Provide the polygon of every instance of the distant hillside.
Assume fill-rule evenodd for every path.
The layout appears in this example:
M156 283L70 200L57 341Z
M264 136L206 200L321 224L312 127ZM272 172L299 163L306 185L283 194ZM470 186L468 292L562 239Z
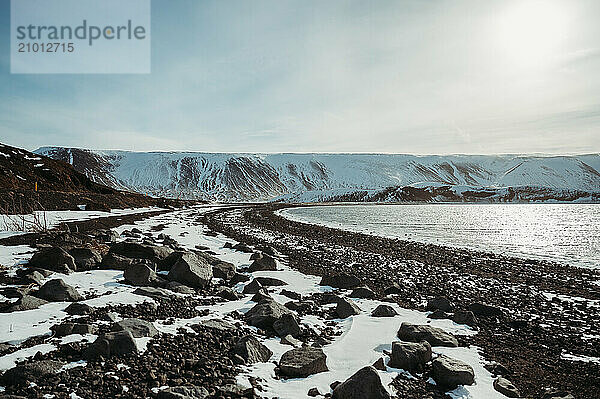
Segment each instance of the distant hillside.
M87 209L128 208L155 205L158 200L135 193L121 192L113 188L94 182L84 174L77 171L70 164L17 148L0 144L0 212L19 213L27 213L33 210L77 209L77 205L86 205ZM35 190L37 182L37 193Z
M119 189L127 189L151 195L226 201L267 200L298 200L314 198L337 198L337 194L364 191L377 194L378 200L389 201L406 197L397 193L392 196L391 191L408 186L419 187L418 191L428 187L450 186L452 192L465 191L461 187L491 190L528 187L546 193L540 198L551 197L557 192L561 198L566 193L600 193L600 154L572 156L502 155L469 155L423 156L395 154L242 154L178 152L148 152L102 151L57 147L43 147L34 152L67 162L94 181ZM452 198L462 200L463 195L448 195L437 199ZM468 199L486 199L486 194ZM432 197L423 193L420 198Z

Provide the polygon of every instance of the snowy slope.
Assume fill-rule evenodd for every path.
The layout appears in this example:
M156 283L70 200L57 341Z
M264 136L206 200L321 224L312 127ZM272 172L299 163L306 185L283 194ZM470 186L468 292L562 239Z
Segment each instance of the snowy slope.
M264 200L291 193L301 199L303 192L354 189L380 190L392 186L406 186L423 183L480 187L504 187L527 186L544 187L552 189L600 192L600 154L576 156L473 155L423 156L396 154L235 154L220 153L95 151L57 147L42 147L35 152L68 162L93 180L119 188L157 195L218 200Z

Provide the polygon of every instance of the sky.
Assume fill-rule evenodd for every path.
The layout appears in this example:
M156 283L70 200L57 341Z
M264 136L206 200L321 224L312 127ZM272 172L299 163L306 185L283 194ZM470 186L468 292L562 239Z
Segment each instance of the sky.
M10 1L0 0L0 142L32 150L44 145L99 149L228 152L369 152L432 154L555 153L600 153L600 3L596 0L523 0L510 1L452 0L411 1L297 0L152 0L151 37L151 74L10 75Z

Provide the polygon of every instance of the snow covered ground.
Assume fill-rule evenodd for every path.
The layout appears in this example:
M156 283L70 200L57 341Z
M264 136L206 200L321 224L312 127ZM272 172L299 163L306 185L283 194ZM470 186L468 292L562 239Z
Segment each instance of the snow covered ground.
M374 318L369 316L371 310L383 302L372 300L356 300L363 313L336 322L343 333L322 349L327 355L327 364L330 371L313 375L307 378L277 379L274 374L274 364L289 347L279 343L279 339L268 339L263 342L275 353L269 362L247 366L243 374L239 376L239 383L248 384L248 376L261 377L266 390L263 394L293 399L305 396L310 388L317 387L320 392L330 392L329 384L336 380L343 381L358 370L382 357L387 358L383 350L390 350L401 322L410 322L420 324L430 323L454 334L476 334L470 327L456 324L449 320L432 320L427 318L427 313L394 307L400 315L392 318ZM196 222L198 215L213 208L209 207L200 207L156 216L136 223L135 227L148 233L151 226L162 223L167 226L161 233L168 234L179 242L183 247L191 249L197 245L207 246L221 258L240 267L250 263L246 254L223 248L228 239L220 234L215 237L205 235L205 228ZM101 296L85 301L88 305L100 307L110 303L137 303L151 299L132 294L134 288L120 283L122 271L97 270L58 276L68 284L75 286L81 293L94 293ZM66 316L64 309L68 303L51 303L34 310L12 313L0 314L0 343L7 342L15 344L35 335L50 333L50 326L59 322ZM433 347L435 353L443 353L470 364L474 368L476 385L457 388L449 394L454 398L491 399L504 397L493 389L491 375L483 366L483 362L476 348L445 348ZM205 307L211 312L206 316L172 322L155 321L155 326L164 333L175 333L178 327L193 325L202 319L221 318L233 321L227 314L235 310L246 313L254 304L248 295L243 299ZM305 275L288 267L284 258L280 263L280 271L258 272L254 275L274 277L289 283L287 288L302 294L327 291L329 287L319 286L319 278ZM47 352L56 349L57 340L50 341L0 357L0 371L12 367L16 361L31 357L38 351ZM0 257L5 265L16 268L31 255L26 248L0 247ZM386 386L401 370L389 368L379 373ZM324 321L314 316L302 318L302 322L318 327L323 325ZM281 287L274 290L273 298L282 303L289 300L279 294ZM69 336L62 339L80 340L84 339L93 340L93 336ZM135 226L125 225L114 230L121 232ZM139 340L138 344L141 348L148 342ZM63 214L66 219L77 215ZM243 285L236 287L241 293Z

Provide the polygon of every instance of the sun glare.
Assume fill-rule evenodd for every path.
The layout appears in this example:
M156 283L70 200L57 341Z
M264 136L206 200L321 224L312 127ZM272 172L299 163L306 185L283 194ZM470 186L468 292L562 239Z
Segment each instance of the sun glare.
M512 3L499 18L498 36L500 51L508 57L509 62L516 66L527 67L540 66L550 61L559 54L568 34L568 2L547 0L525 0Z

